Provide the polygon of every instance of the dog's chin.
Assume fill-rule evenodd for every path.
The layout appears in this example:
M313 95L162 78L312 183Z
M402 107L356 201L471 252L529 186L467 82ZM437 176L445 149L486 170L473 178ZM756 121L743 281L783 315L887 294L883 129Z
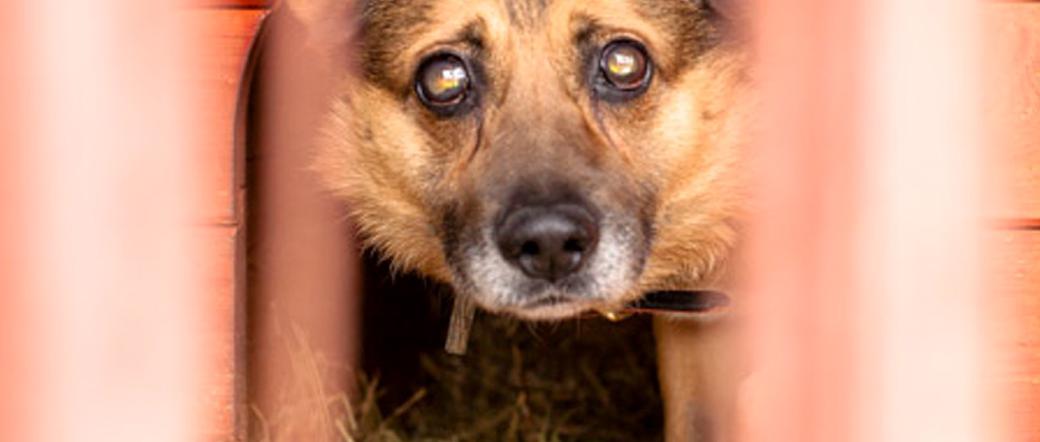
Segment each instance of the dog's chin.
M529 297L523 300L519 300L503 303L493 303L475 296L476 303L489 312L510 316L529 321L557 321L570 319L591 311L605 311L612 310L617 306L622 304L621 300L608 299L569 295L546 294L539 296Z
M579 300L575 300L559 297L547 297L532 302L519 305L506 307L499 310L502 312L525 320L534 321L552 321L568 319L590 310L594 307L594 303Z

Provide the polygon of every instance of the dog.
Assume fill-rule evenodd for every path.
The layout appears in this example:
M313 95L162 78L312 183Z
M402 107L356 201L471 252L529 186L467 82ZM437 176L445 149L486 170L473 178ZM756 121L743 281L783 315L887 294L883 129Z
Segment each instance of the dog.
M348 202L362 239L400 270L414 271L451 285L459 296L488 311L536 321L562 320L589 311L617 311L650 291L728 289L746 201L741 166L753 92L748 72L748 51L735 29L739 20L720 2L705 0L367 0L351 5L335 0L288 0L290 10L322 32L347 32L348 16L358 23L352 67L345 67L322 133L315 164L329 190ZM668 441L732 439L737 370L732 363L732 333L723 313L715 318L664 315L654 318Z

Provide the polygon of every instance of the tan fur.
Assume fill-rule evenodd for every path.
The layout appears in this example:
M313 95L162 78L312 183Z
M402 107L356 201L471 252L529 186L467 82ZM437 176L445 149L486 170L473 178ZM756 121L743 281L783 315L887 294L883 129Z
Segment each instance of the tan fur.
M680 32L676 28L692 21L693 0L372 0L367 9L370 41L361 45L360 67L354 75L344 69L343 86L332 107L316 163L330 190L350 201L355 220L366 242L400 269L415 271L448 283L457 281L444 250L442 218L455 200L476 194L487 183L485 175L506 161L523 170L518 154L492 152L520 135L534 140L561 135L557 132L536 133L567 121L571 126L555 129L584 139L573 153L532 150L531 159L545 154L548 162L591 164L613 177L589 192L600 192L600 201L615 201L629 189L651 189L654 234L645 265L637 281L609 303L617 306L653 290L716 288L727 273L726 264L736 243L744 196L739 169L749 102L745 55L739 45L726 42L707 44L710 22ZM409 91L419 59L437 49L462 47L456 39L463 30L483 42L489 90L479 117L453 120L433 117ZM574 61L581 55L574 46L575 34L591 21L597 25L596 44L622 36L643 42L657 66L654 83L645 95L621 107L593 103ZM727 377L727 368L708 368L712 352L720 351L720 333L698 333L704 326L681 321L658 321L670 440L692 440L686 396L700 395L713 378ZM322 21L322 1L292 0L290 4L305 20ZM718 393L710 393L709 408L729 407ZM481 140L479 133L496 134ZM339 10L328 4L325 11Z
M638 116L639 124L630 124L628 114L609 115L608 135L620 140L632 169L662 186L656 225L660 229L637 292L653 289L690 289L711 283L735 239L735 225L742 197L735 171L742 131L739 122L746 111L740 102L743 62L740 54L722 52L707 55L697 67L675 76L649 116ZM450 276L434 231L430 227L426 202L457 185L449 180L429 183L429 179L445 175L430 171L430 163L443 161L447 169L461 169L468 155L444 155L418 126L424 121L401 111L401 100L367 84L346 79L342 98L335 103L318 165L330 188L354 202L353 209L364 236L400 268L419 271L450 283ZM400 56L393 72L398 81L408 82L417 56L447 38L450 31L479 16L485 23L487 37L508 45L527 38L525 34L543 31L515 31L508 22L508 13L498 0L441 0L432 14L436 26L413 38L416 43ZM567 44L570 14L586 14L647 38L654 52L667 53L672 49L653 27L637 19L625 2L564 0L551 3L548 13L549 40L502 56L501 63L509 67L511 57L541 53L570 55L568 51L551 48ZM658 58L667 73L669 58ZM536 75L528 72L514 72L513 76ZM471 140L460 137L461 144Z

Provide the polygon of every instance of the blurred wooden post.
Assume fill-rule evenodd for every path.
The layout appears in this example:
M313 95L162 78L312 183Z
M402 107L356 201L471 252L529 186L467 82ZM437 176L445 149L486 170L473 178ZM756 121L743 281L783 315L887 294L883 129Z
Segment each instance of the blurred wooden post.
M857 156L862 149L857 124L862 120L862 26L857 10L864 2L835 2L824 0L757 1L755 29L764 99L762 115L766 124L762 139L749 151L758 200L748 237L750 248L748 266L752 340L752 375L743 391L745 434L742 440L789 442L832 441L855 441L856 378L858 323L856 304L860 296L854 287L855 221L860 203L856 196L863 173Z
M314 29L303 24L283 2L267 20L261 57L258 61L248 134L251 163L250 266L250 401L257 414L252 430L279 440L342 440L341 429L350 429L351 414L345 402L359 379L356 370L360 347L360 265L352 231L344 206L322 187L313 169L314 143L337 85L350 65L345 49L351 20L323 10L325 18L336 17L333 41L312 37Z
M209 360L218 344L208 332L212 302L198 267L210 264L205 237L196 225L201 182L188 149L197 140L186 117L197 103L193 90L184 83L188 40L187 30L177 22L177 3L106 0L83 2L37 0L5 3L0 8L4 99L0 100L0 161L1 191L0 244L0 389L0 441L179 441L204 439L206 418L213 414L203 403L213 370Z
M860 266L864 328L867 344L863 369L875 376L862 384L866 406L864 436L869 440L915 441L926 440L961 441L1000 440L986 424L987 404L982 369L989 337L984 334L985 297L982 270L982 175L984 168L980 69L982 36L979 27L982 10L978 3L968 0L942 2L891 0L873 3L867 15L872 33L868 35L870 60L864 157L867 175L861 245Z
M980 369L983 360L980 262L981 138L977 46L980 36L973 23L980 15L971 1L892 0L865 2L792 1L759 1L757 28L765 95L765 135L751 154L758 160L759 202L751 235L750 286L754 315L756 372L746 393L747 440L794 441L952 441L995 440L984 425L985 404Z

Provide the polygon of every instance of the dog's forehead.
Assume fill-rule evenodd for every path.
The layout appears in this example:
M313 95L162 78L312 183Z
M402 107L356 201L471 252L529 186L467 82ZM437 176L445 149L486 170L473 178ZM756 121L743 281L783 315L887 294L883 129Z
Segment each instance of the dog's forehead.
M663 66L670 62L682 64L681 60L692 60L703 48L712 30L703 18L700 0L369 0L364 3L362 26L364 35L363 59L366 72L371 80L378 83L391 82L406 78L422 56L435 48L460 42L469 43L497 56L507 56L514 49L543 51L547 48L564 48L571 44L584 29L605 29L638 36L661 56L656 62Z
M531 27L540 22L551 0L500 0L511 24L518 27Z
M433 25L440 24L452 15L465 15L477 10L483 15L497 15L505 23L517 28L530 28L549 22L547 12L566 15L570 12L579 11L586 15L628 13L640 13L640 15L656 15L660 12L676 14L678 9L689 8L699 4L701 0L368 0L363 3L366 17L369 22L378 22L381 27L390 24L401 26L412 26L420 24Z

